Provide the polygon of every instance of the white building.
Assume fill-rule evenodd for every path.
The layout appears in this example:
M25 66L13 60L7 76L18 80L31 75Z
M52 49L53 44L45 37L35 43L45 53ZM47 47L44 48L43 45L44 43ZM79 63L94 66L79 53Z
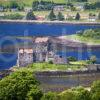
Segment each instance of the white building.
M97 17L95 16L89 16L88 21L92 21L93 22L97 20Z

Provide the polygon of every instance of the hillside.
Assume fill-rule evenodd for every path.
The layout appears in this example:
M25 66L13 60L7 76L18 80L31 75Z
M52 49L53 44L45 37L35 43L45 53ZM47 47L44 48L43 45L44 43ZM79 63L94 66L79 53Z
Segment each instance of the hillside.
M18 2L21 3L23 2L25 5L30 6L31 5L33 1L37 1L35 0L13 0ZM43 0L46 1L54 1L56 3L66 3L68 1L75 2L77 0ZM0 0L0 5L1 3L5 4L9 4L9 1L13 1L11 0ZM89 2L93 2L100 1L100 0L88 0Z

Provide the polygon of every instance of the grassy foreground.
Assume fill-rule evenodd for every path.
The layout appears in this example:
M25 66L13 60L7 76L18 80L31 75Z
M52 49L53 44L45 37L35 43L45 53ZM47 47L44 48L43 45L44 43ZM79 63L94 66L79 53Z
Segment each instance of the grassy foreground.
M85 68L85 64L87 63L84 61L71 62L71 64L61 65L61 64L59 64L57 65L57 64L49 64L49 63L33 63L33 64L27 66L26 69L31 70L31 71L67 71L67 70L80 70L80 69ZM19 70L19 69L23 69L23 67L13 67L13 70ZM25 68L25 67L24 68Z

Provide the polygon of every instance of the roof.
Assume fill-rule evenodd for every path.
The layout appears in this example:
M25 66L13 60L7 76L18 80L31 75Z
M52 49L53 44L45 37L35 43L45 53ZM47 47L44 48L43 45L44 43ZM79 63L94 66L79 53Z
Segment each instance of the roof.
M27 49L23 48L25 49L19 49L19 53L33 53L33 49Z
M35 43L39 43L48 42L49 38L50 37L38 37L35 39Z

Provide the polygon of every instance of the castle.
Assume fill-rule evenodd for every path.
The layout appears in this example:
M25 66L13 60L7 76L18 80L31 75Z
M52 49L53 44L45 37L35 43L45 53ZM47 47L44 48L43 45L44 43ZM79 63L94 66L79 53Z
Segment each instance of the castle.
M18 48L18 55L17 66L27 66L29 64L36 62L47 62L51 61L56 64L66 64L67 62L67 58L61 56L56 54L56 52L58 45L57 47L58 42L62 42L57 38L43 37L35 37L37 38L33 39L33 45L31 47L27 46L21 47Z

